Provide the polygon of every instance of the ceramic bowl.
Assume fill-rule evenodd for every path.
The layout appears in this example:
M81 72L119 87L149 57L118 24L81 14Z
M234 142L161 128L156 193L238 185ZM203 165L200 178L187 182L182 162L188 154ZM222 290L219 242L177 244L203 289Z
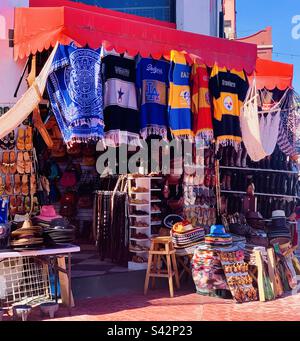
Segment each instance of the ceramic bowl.
M13 307L13 311L14 319L19 318L21 318L23 322L24 321L27 321L28 317L31 312L32 308L30 305L25 304L23 305L16 305Z
M40 305L41 313L44 315L49 314L50 318L54 318L55 314L58 310L59 308L59 304L55 302L45 302Z

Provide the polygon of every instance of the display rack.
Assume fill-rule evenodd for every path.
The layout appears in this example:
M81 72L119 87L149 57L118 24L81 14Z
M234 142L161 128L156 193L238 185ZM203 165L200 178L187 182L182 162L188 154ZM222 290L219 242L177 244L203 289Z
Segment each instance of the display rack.
M220 166L220 169L238 170L247 171L251 171L256 172L254 171L265 172L272 172L288 174L299 174L299 171L290 171L286 170L268 169L257 168L241 167L224 166Z
M142 270L147 268L147 262L148 250L135 250L130 247L133 245L138 245L149 248L150 246L150 238L154 236L152 233L151 227L161 225L161 221L152 221L152 216L159 217L162 210L152 211L151 208L153 204L159 205L161 202L160 198L151 200L152 195L161 192L161 188L154 187L155 181L163 179L161 177L139 176L137 177L128 177L128 188L130 212L129 216L130 222L129 231L130 229L129 244L129 249L130 253L139 255L143 257L145 261L141 263L134 262L130 260L127 267L131 270ZM132 233L144 233L149 238L136 238L132 237ZM132 191L133 187L144 188L148 191L140 192ZM131 203L132 199L136 199L144 201L148 203ZM143 215L135 214L136 210L141 210L148 213ZM134 223L144 223L146 226L135 226Z

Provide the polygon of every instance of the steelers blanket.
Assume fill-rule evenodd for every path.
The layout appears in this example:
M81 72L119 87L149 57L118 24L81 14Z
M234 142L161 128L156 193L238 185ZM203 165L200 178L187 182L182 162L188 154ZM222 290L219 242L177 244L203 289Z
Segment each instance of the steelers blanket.
M238 148L242 139L239 119L242 106L248 90L248 82L244 71L228 70L225 68L220 68L215 64L212 70L209 83L210 90L213 100L213 124L217 150L220 145L226 146L227 145L231 145Z

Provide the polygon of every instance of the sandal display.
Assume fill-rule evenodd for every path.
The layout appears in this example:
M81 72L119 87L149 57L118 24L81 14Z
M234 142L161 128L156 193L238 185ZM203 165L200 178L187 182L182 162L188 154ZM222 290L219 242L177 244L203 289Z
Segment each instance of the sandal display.
M15 196L11 196L10 199L10 214L11 216L15 216L15 215L17 212L17 201Z
M32 128L31 126L27 126L25 134L25 148L27 151L31 151L33 149L32 136Z
M25 172L25 164L23 156L23 152L19 152L17 156L17 172L20 174L24 174Z
M17 196L16 199L17 214L23 215L25 213L24 204L24 197L22 196Z
M13 193L13 187L11 181L11 177L10 175L6 175L5 178L5 193L8 195L12 195Z
M10 156L9 152L5 151L4 153L3 151L2 163L1 167L1 171L3 174L7 174L9 173L10 163Z
M20 127L18 130L17 143L16 143L18 151L19 150L24 150L25 148L25 133L24 129Z
M15 151L10 151L9 157L10 159L10 165L9 170L10 174L15 174L17 170L16 155Z
M18 195L19 194L21 194L21 178L19 174L16 174L14 177L14 193Z
M0 195L2 195L4 193L5 189L5 184L3 183L3 179L1 175L0 178Z
M30 174L32 171L32 164L29 153L27 151L23 153L24 165L24 172L28 174Z
M36 178L35 174L31 174L30 179L30 194L32 195L36 193L37 191Z
M22 195L27 196L29 194L29 190L28 175L23 175L22 178L22 183L21 187Z

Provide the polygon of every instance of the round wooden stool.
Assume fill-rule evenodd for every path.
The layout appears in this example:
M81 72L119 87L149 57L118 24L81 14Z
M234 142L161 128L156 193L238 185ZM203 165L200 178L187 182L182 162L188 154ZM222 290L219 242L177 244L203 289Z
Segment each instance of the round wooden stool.
M179 288L180 286L177 265L176 261L175 252L172 241L171 237L167 237L158 237L151 239L151 244L149 252L148 263L144 287L144 293L146 296L148 289L150 277L152 277L152 288L156 287L155 286L155 278L159 277L162 278L168 278L170 295L172 297L174 296L173 281L173 276L175 276L176 287ZM164 261L167 267L167 270L161 270L161 262Z

